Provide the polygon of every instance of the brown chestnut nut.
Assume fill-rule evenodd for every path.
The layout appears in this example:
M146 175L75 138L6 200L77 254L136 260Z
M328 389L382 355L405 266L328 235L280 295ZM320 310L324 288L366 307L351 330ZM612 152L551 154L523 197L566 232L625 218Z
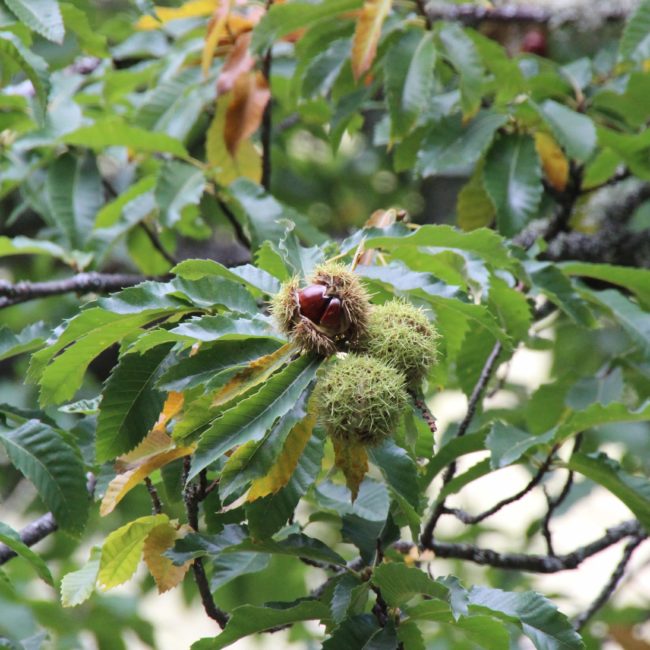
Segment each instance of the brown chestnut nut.
M320 323L321 319L327 308L331 299L325 295L326 289L325 285L313 284L306 287L298 292L298 299L301 315L307 318L316 324Z

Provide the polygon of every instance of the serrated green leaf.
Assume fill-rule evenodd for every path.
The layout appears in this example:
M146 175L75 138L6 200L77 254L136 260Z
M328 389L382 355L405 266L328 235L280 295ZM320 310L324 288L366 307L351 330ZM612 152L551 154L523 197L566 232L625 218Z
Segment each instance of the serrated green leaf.
M502 279L498 277L491 277L490 282L488 304L489 310L498 317L501 325L511 336L514 341L521 341L527 338L529 328L532 322L532 313L531 306L524 293L511 287Z
M60 2L60 9L64 24L67 30L74 33L78 40L81 49L87 54L98 57L109 57L106 45L106 36L93 29L89 21L87 13L71 4L67 2Z
M91 253L83 253L79 251L68 251L53 242L37 240L22 236L18 236L13 238L5 237L0 237L0 257L9 256L30 254L37 255L47 255L60 260L78 270L85 268L91 262L93 257Z
M55 0L5 0L8 7L26 26L35 31L45 38L58 44L62 44L65 34L62 16L58 4Z
M642 0L637 8L628 18L619 46L619 53L624 58L630 58L636 49L646 38L650 31L650 0Z
M507 621L515 622L520 625L523 632L533 643L538 650L582 650L585 646L579 635L573 628L566 616L558 611L550 601L539 594L533 592L511 593L500 590L481 587L474 587L470 593L470 604Z
M623 287L634 293L645 308L650 310L650 270L641 268L633 268L608 264L597 264L577 261L560 263L559 267L562 272L568 275L598 279Z
M555 432L554 441L561 442L577 433L598 426L613 422L630 422L650 420L650 400L647 400L636 409L630 409L627 405L617 402L612 402L606 405L595 403L583 410L574 412L564 419Z
M548 100L540 107L540 113L550 128L554 136L570 157L582 162L588 159L595 149L597 138L594 123L588 116L576 112L567 107L552 100Z
M101 551L98 547L94 547L91 552L89 560L78 570L67 574L63 577L60 588L61 596L61 602L63 607L73 607L79 605L87 600L94 591L100 566Z
M202 435L193 460L190 478L196 475L230 449L252 440L259 440L278 417L282 416L288 411L311 382L321 361L305 354L288 365L285 369L272 376L257 392L239 402L232 408L224 412Z
M461 170L476 163L492 142L497 131L507 121L507 117L484 109L468 123L464 123L460 115L447 118L434 125L425 137L418 154L417 170L424 176L436 175Z
M0 59L9 59L13 64L17 65L32 83L38 100L37 107L39 111L37 118L41 123L44 118L50 87L47 62L42 58L29 50L17 36L10 32L0 31Z
M603 453L593 454L574 453L568 464L569 468L580 473L599 484L618 498L629 508L646 530L650 532L650 482L646 477L632 475L624 471L618 463Z
M30 352L39 348L43 345L47 337L51 330L41 322L26 326L20 333L14 334L8 327L0 326L0 361L26 352Z
M156 177L152 175L148 175L136 182L112 201L103 206L97 213L94 228L108 228L116 224L119 220L121 216L134 206L137 201L142 202L154 188L156 183Z
M496 140L487 155L484 172L485 186L495 206L498 231L507 236L514 236L532 219L536 217L539 205L543 192L541 166L533 139L526 135L503 135Z
M81 384L88 364L105 349L141 328L144 325L160 318L167 312L163 309L158 311L150 310L141 313L123 314L114 314L99 308L93 308L83 312L69 322L67 327L58 340L32 356L28 378L32 381L38 380L41 387L40 400L42 405L55 404L71 399ZM67 348L63 352L51 360L63 347Z
M386 97L391 123L391 138L399 138L408 134L411 130L430 99L433 91L434 73L436 54L432 33L423 30L413 29L406 32L392 45L385 58L384 69Z
M441 447L427 465L425 476L423 484L428 485L437 475L441 471L449 464L462 456L473 452L485 450L485 432L476 432L478 433L467 434L460 438L454 438Z
M499 422L495 422L485 440L486 447L491 451L491 465L493 469L499 469L515 462L530 449L540 444L547 444L553 437L551 432L545 435L533 435L516 427Z
M448 612L450 608L448 602L449 592L447 588L431 579L420 569L396 562L383 563L374 570L371 582L380 589L383 599L392 607L403 607L410 600L418 595L426 595L434 599L444 601Z
M473 41L458 23L444 23L438 31L438 35L442 45L442 52L458 72L460 79L461 106L465 116L471 116L478 110L482 98L484 81L484 69L479 54Z
M162 345L154 348L141 355L131 354L122 356L118 364L113 370L105 386L97 420L96 449L97 460L101 463L112 459L135 448L146 436L155 423L162 410L166 395L154 387L171 346Z
M155 198L160 210L160 219L162 224L168 227L172 227L181 221L184 209L188 206L198 205L206 185L206 179L202 171L194 166L178 161L170 161L164 165L158 178L155 193Z
M168 515L158 514L138 518L126 524L108 535L102 544L100 565L97 580L99 586L103 591L119 585L129 580L135 572L142 556L144 546L147 536L155 527L169 522Z
M88 514L89 500L86 496L86 486L85 469L79 450L69 438L45 423L33 419L12 430L0 427L0 440L12 464L24 474L34 485L46 505L51 511L58 525L63 529L75 534L80 533L84 528Z
M358 648L363 650L374 635L381 630L374 616L370 614L357 614L346 619L333 630L330 637L322 644L322 650L337 650L340 648Z
M278 280L269 273L250 264L228 268L213 260L197 259L193 260L185 260L174 267L171 271L184 279L197 280L207 276L215 276L238 282L243 282L249 289L269 295L276 294L280 287Z
M153 132L129 125L119 118L115 117L96 121L94 125L82 127L61 137L61 141L68 144L83 146L98 151L114 146L124 146L138 152L149 153L166 152L181 158L187 158L189 155L183 144L178 140L164 133Z
M220 635L212 639L206 638L192 644L192 650L218 650L226 647L246 636L282 625L308 620L317 620L329 617L329 610L325 604L315 599L305 599L294 603L273 603L263 607L248 605L244 605L234 609L226 627Z
M19 533L5 523L0 522L0 542L8 547L18 555L29 562L38 574L47 584L51 585L55 584L53 578L46 564L42 558L28 547L21 539Z
M281 4L272 6L255 28L253 32L252 49L258 53L264 52L277 40L293 31L310 27L321 20L334 17L346 12L359 8L362 4L361 0L322 0L318 2L310 2L306 0L300 0L286 5Z
M51 217L64 237L69 248L81 248L90 234L97 214L103 203L103 192L101 178L94 157L90 155L78 156L71 154L64 154L58 158L49 166L47 180L48 199Z

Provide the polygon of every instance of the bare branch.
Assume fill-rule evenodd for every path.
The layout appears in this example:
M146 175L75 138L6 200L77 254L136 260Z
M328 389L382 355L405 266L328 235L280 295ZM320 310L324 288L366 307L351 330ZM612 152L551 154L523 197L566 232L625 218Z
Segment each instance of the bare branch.
M647 535L641 535L632 538L625 547L621 558L604 587L585 612L576 617L574 621L574 627L579 631L588 621L611 597L616 588L623 577L626 568L635 550L647 537Z
M214 601L203 563L202 558L195 558L192 567L194 577L205 612L211 618L223 629L229 620L229 615L218 607ZM188 523L197 533L199 529L199 504L201 496L201 486L194 483L188 483L188 478L191 466L191 456L185 456L183 462L183 470L184 498Z
M456 20L470 24L474 24L486 21L505 23L536 23L543 24L548 22L553 16L552 12L541 7L515 5L494 7L471 4L453 4L443 5L438 2L425 7L425 14L431 21L440 20ZM609 20L622 20L626 15L619 10L612 10L605 18ZM424 4L416 0L418 5Z
M524 488L515 494L500 501L490 508L479 514L475 515L471 515L461 509L451 508L445 508L442 514L452 514L465 524L471 525L476 524L491 516L506 506L517 501L527 494L538 485L544 476L549 470L552 460L557 449L557 444L553 448L534 476Z
M574 472L570 470L564 485L558 496L553 499L546 493L548 508L541 524L541 531L542 535L546 541L547 548L549 555L555 555L552 540L552 535L550 529L550 521L555 511L564 501L567 497L572 487L574 478ZM576 436L572 454L575 454L580 448L582 441L582 433Z
M624 538L632 536L638 537L642 533L641 524L634 518L607 530L605 534L600 538L567 554L553 556L547 555L511 553L502 553L470 544L442 542L432 539L428 541L422 540L421 548L433 551L437 557L461 559L484 565L510 570L517 570L536 573L554 573L574 569L588 558L615 544ZM401 552L405 551L406 547L402 545L395 547Z
M21 281L14 284L4 281L0 281L0 309L12 306L30 300L73 292L83 294L92 292L105 293L118 290L135 285L147 279L143 276L128 274L106 274L94 272L80 273L66 279L42 282L35 282Z
M224 200L216 194L215 197L220 208L224 215L231 224L237 240L241 245L250 250L251 246L251 242L245 232L236 216Z
M24 527L19 533L22 542L28 546L32 546L51 534L58 529L58 525L50 511ZM18 555L13 550L1 543L0 548L0 566Z
M152 503L152 511L154 515L162 513L163 507L157 491L150 478L147 476L144 480L146 486L150 496Z
M502 349L501 341L497 341L492 350L485 363L478 380L469 398L467 412L459 427L455 437L461 437L465 435L470 426L476 412L478 405L482 398L488 383L497 366L497 361ZM423 531L421 539L423 546L432 541L434 529L437 523L446 508L444 498L435 508L426 525ZM443 485L447 485L454 477L456 470L456 463L452 462L447 468L443 477Z
M163 245L157 233L144 222L140 222L140 226L147 236L153 246L163 257L170 265L175 266L178 262L173 255L168 252Z

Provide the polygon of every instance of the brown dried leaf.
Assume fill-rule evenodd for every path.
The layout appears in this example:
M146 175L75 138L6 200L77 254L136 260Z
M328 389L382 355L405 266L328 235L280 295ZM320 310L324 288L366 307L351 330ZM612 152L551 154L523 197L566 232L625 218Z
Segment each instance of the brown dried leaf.
M241 33L236 39L235 43L228 55L219 73L217 81L217 91L218 95L222 95L232 90L235 83L239 76L248 72L253 68L255 61L249 50L252 36L251 32Z
M195 449L195 446L190 446L173 449L151 456L143 461L136 467L130 469L112 479L107 488L101 503L100 510L100 515L104 516L112 512L119 502L125 497L127 493L141 482L154 471L183 456L191 455Z
M217 6L214 11L213 16L208 25L208 31L201 58L201 66L204 77L208 76L210 67L212 62L217 44L226 33L226 26L231 7L231 0L217 0Z
M144 560L157 585L160 594L175 587L181 582L192 563L191 560L180 566L175 566L170 559L162 555L167 550L173 546L176 540L183 537L191 530L188 526L184 525L178 529L170 522L154 527L145 540L143 554Z
M240 144L248 139L260 126L265 109L271 97L267 80L261 72L257 71L240 75L234 84L232 92L232 98L226 112L226 119L224 135L226 146L230 154L234 157Z

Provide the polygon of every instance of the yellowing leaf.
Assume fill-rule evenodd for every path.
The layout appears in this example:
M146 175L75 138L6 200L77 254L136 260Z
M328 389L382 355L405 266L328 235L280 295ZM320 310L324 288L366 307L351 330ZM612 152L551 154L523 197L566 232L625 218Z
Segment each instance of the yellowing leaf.
M191 0L178 8L160 7L155 7L155 12L158 18L158 20L151 16L147 15L141 17L136 24L136 29L143 30L152 30L157 29L168 22L179 19L206 16L210 15L215 9L217 0Z
M550 185L558 191L563 191L566 187L569 176L569 163L564 153L552 136L546 133L538 132L535 135L535 145L541 160L544 173Z
M258 128L261 123L264 111L270 99L270 92L267 81L261 71L241 74L234 83L231 100L226 111L224 137L227 150L234 157L240 144L248 139Z
M225 33L226 29L226 24L231 5L230 0L217 0L218 4L211 21L208 26L208 32L202 53L201 66L204 77L208 76L209 71L217 44Z
M357 21L352 46L352 69L356 81L370 68L375 57L383 23L391 8L392 0L366 0Z
M346 484L352 493L352 502L356 499L359 491L359 487L364 477L368 470L368 457L366 449L364 445L356 442L347 442L337 438L332 439L335 456L335 466L342 470L346 480Z
M181 411L184 403L184 397L183 393L175 391L170 391L164 404L163 409L154 427L154 430L164 431L167 424L172 419Z
M250 363L246 368L236 375L224 386L216 393L213 399L212 407L220 406L257 385L264 382L276 371L289 360L290 355L294 352L293 344L286 344L272 353L259 358Z
M206 141L206 151L208 162L214 169L212 173L215 180L219 185L227 186L238 178L245 177L257 183L261 181L262 169L262 160L261 155L254 144L250 140L246 140L241 143L234 157L231 156L226 147L224 135L226 107L230 96L223 96L217 102L216 113L207 132Z
M250 502L276 492L285 486L289 481L310 438L317 419L316 415L310 411L306 417L295 425L289 433L279 456L267 475L253 481L247 499Z
M145 460L138 466L118 475L112 479L107 488L101 503L100 510L100 515L104 516L112 512L117 505L126 495L131 490L141 482L154 471L164 466L177 459L192 454L196 446L189 446L168 450L150 457Z
M253 67L256 61L249 51L252 37L252 32L243 33L238 36L221 69L217 80L217 91L218 95L222 95L232 90L237 78L243 74L249 72Z
M142 517L130 522L109 534L103 543L98 578L99 589L106 590L121 584L130 579L133 575L141 558L144 544L149 532L154 528L169 521L167 515L160 514Z
M178 585L182 580L192 564L191 560L177 567L169 558L162 556L164 552L173 546L176 540L182 537L191 530L189 526L183 525L178 529L170 522L154 527L145 540L143 552L144 560L157 585L159 593L167 591Z

